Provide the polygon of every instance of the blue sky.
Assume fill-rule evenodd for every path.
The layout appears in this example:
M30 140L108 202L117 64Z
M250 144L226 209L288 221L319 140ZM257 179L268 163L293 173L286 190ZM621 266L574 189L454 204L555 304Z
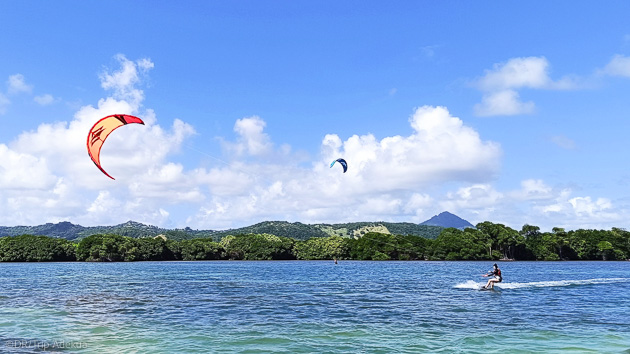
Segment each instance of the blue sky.
M421 222L446 209L474 223L489 220L518 228L527 223L543 227L592 228L630 227L630 161L628 154L630 67L630 5L626 2L442 2L290 1L188 2L185 7L171 1L59 1L52 3L32 1L2 1L0 11L0 225L32 225L66 220L84 225L106 225L132 220L160 226L220 229L243 226L268 219L305 222L392 221ZM110 136L101 153L102 165L116 180L107 179L90 161L84 144L90 127L101 117L115 113L133 114L145 120L146 126L125 126ZM348 174L327 166L337 156L348 159Z

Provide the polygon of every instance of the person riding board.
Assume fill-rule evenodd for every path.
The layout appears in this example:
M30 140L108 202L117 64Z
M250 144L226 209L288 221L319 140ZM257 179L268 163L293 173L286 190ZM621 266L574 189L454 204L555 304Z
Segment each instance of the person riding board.
M495 283L501 282L502 280L501 270L499 269L497 264L495 263L493 266L493 270L490 271L486 274L482 276L486 277L493 276L493 278L489 279L487 283L483 288L487 290L489 286L491 290L492 289L493 289Z

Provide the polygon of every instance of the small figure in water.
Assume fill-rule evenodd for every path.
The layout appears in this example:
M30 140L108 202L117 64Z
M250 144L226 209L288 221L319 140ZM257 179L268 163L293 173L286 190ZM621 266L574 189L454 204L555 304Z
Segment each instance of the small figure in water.
M338 264L338 262L336 258L334 258L334 264Z
M487 283L483 288L488 290L488 286L491 290L492 289L494 288L494 284L502 281L502 279L501 270L499 269L497 264L495 263L493 266L493 270L489 271L488 274L482 275L485 277L493 276L493 278L489 279Z

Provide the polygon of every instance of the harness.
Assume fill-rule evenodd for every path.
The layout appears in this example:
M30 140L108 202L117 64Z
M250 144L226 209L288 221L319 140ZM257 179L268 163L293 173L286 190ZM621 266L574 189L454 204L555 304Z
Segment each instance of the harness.
M494 272L493 270L493 274L497 279L498 277L499 282L503 281L502 280L501 270L497 268Z

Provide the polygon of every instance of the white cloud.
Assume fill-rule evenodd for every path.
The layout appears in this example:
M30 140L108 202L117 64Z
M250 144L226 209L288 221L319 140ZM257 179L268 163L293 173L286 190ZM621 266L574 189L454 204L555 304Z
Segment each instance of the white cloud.
M415 212L424 208L431 206L434 200L430 195L422 193L413 193L407 202L405 206L405 212Z
M477 132L463 124L459 118L451 116L446 108L425 106L416 110L409 120L411 135L386 137L379 140L374 135L352 136L345 141L335 134L327 134L322 141L320 158L309 168L300 167L289 158L280 163L268 162L237 166L232 160L228 167L199 173L213 191L212 196L188 222L200 226L229 227L237 220L285 219L306 222L333 222L367 220L409 220L424 221L425 214L436 212L432 197L420 190L436 184L461 181L482 181L492 179L499 167L500 147L495 143L482 141ZM237 143L223 142L228 145L238 145L248 152L247 145L240 139L244 136L266 137L264 146L271 146L270 138L264 134L262 120L258 118L244 126L257 128L244 130L252 134L241 134ZM343 156L349 163L348 172L344 174L337 168L329 168L330 161ZM230 187L230 182L237 184L239 188Z
M630 77L630 58L622 55L615 55L611 60L604 68L604 69L600 71L604 74L612 76Z
M484 116L532 114L535 110L535 102L521 102L518 89L543 89L564 90L575 89L579 87L578 78L566 76L556 81L552 80L549 75L549 61L543 57L523 57L521 58L511 58L507 62L495 64L491 70L486 70L485 75L476 81L475 85L483 94L482 102L474 106L475 115Z
M27 84L23 75L21 74L15 74L11 75L7 81L8 91L9 94L30 93L32 92L32 86Z
M599 198L595 201L591 201L591 197L576 197L569 200L569 202L573 208L573 210L577 215L584 216L589 216L591 217L601 212L605 212L612 209L612 204L610 200L606 198Z
M102 215L111 211L112 210L119 209L123 204L122 202L114 198L109 191L104 190L99 192L95 200L91 203L87 209L88 213Z
M433 207L434 203L434 199L429 194L423 193L413 193L406 202L406 203L403 207L402 212L409 216L409 221L418 223L422 222L426 220L427 210L429 210Z
M520 102L518 92L511 90L503 90L483 95L482 102L474 106L475 115L482 116L508 115L529 114L535 112L535 105L533 101L525 102Z
M152 198L159 202L167 199L171 203L193 202L194 203L202 201L205 197L201 191L197 180L185 172L182 165L173 163L167 163L165 164L151 168L144 174L140 175L138 179L133 181L129 185L129 191L132 196L139 198Z
M42 190L46 191L55 185L56 179L49 170L47 161L45 157L38 157L25 153L11 150L5 144L0 144L0 189L5 190Z
M122 53L115 56L121 68L117 71L112 72L108 70L103 71L99 76L101 80L101 85L104 89L114 91L113 97L117 99L129 101L130 104L137 105L144 99L144 92L135 86L142 81L142 77L151 69L155 66L148 58L141 59L135 62L128 60Z
M414 188L438 181L480 181L490 179L498 171L501 152L499 145L493 142L484 142L472 128L465 126L459 118L451 116L448 110L444 107L423 106L415 111L409 120L413 131L411 135L386 137L378 141L374 135L352 136L342 143L336 135L325 136L322 146L322 152L325 157L323 166L341 155L350 163L346 179L351 181L347 187L353 190L384 190Z
M498 91L506 89L513 89L525 87L534 88L543 88L550 85L551 80L548 75L548 70L549 64L546 58L542 57L526 57L524 58L513 58L504 63L494 64L492 70L486 70L485 76L480 79L477 84L482 91Z
M623 220L623 211L616 211L613 207L612 201L607 198L598 198L594 200L590 196L580 197L571 197L571 191L567 190L563 190L561 194L555 199L554 203L540 206L535 208L544 216L556 220L560 220L561 226L567 226L575 228L582 227L607 227L604 225L615 226L610 223L619 222Z
M232 143L223 141L223 148L238 155L247 154L251 156L259 156L268 154L272 151L273 147L269 136L265 133L263 131L266 125L266 122L256 115L251 117L243 118L237 120L234 126L234 131L238 134L238 139L236 143Z
M540 226L543 231L550 231L554 227L563 227L567 229L590 228L600 228L605 229L622 226L630 215L627 209L607 198L586 196L575 196L574 191L568 188L552 187L540 179L527 179L522 181L519 189L514 190L500 191L490 184L475 184L461 187L442 196L432 196L439 205L439 211L446 210L455 213L473 223L488 221L504 224L519 230L524 224Z
M35 96L33 99L35 102L43 106L49 105L55 102L55 98L52 95L48 94L43 94L45 95Z

